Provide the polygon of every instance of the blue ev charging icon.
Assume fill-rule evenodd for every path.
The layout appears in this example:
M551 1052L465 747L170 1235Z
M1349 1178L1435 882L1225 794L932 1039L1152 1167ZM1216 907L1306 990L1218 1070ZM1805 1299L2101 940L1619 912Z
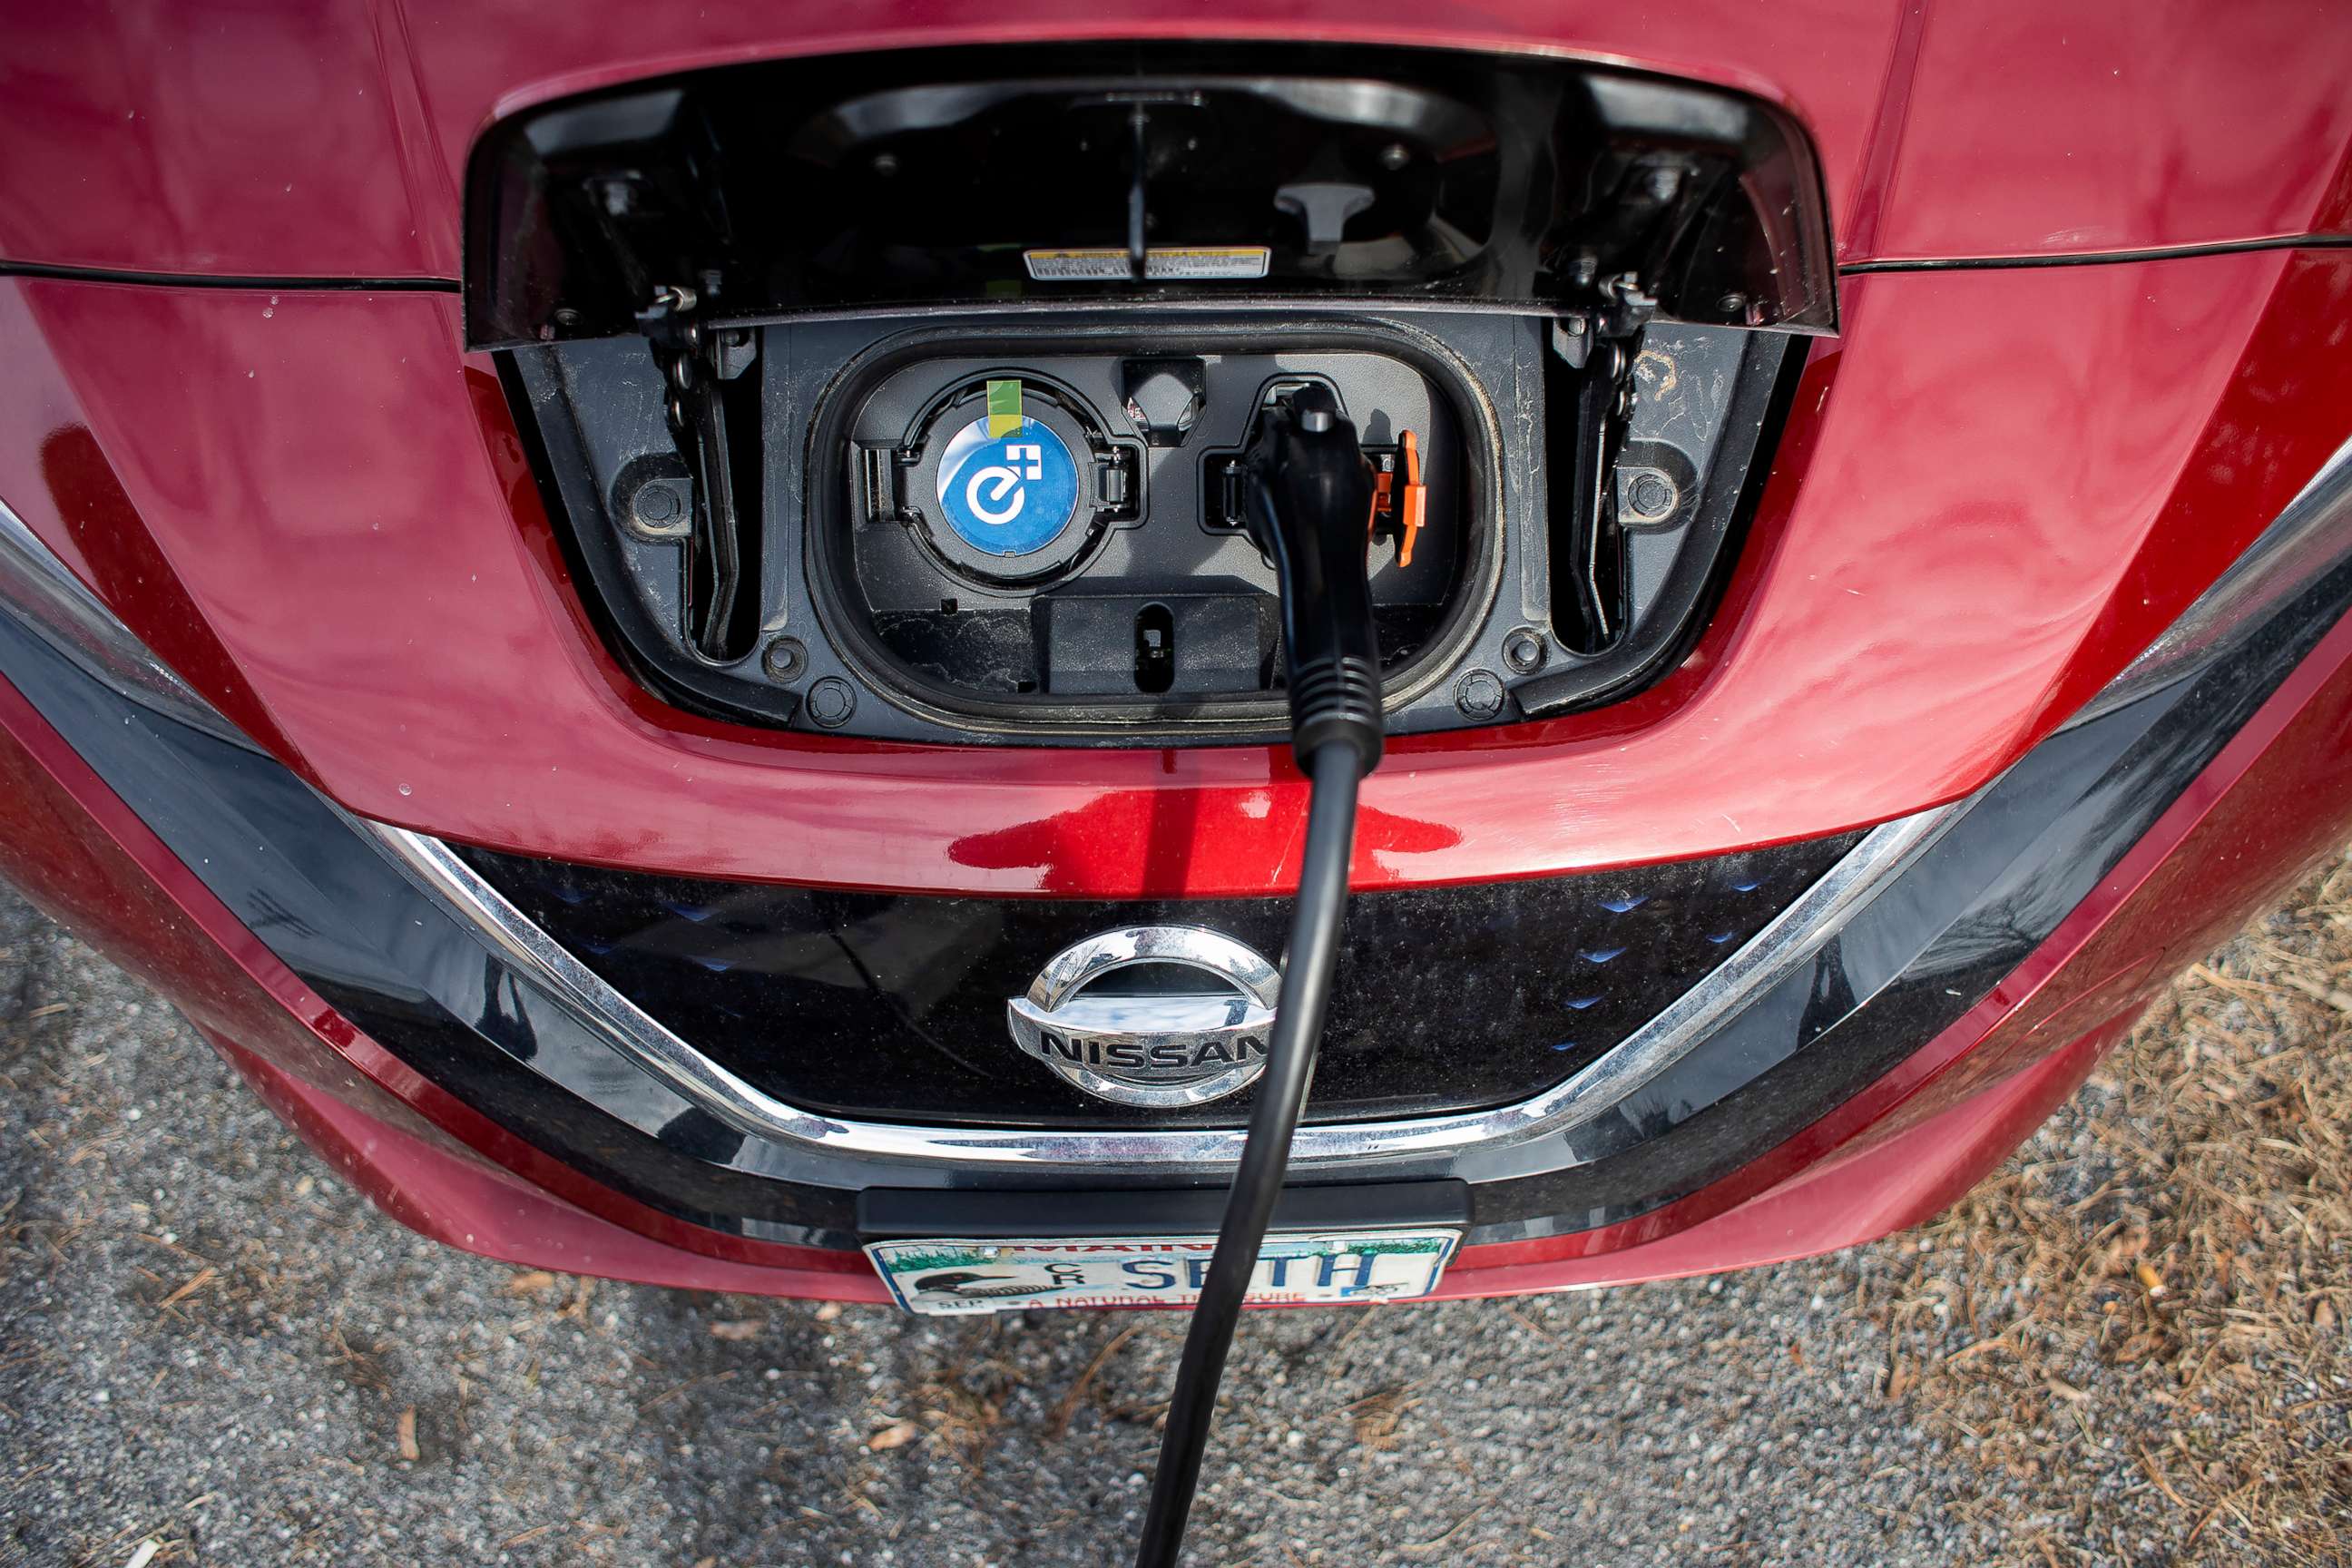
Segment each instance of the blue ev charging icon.
M1017 428L1003 437L990 436L991 418L982 416L955 433L943 451L937 472L937 500L951 529L967 544L993 557L1024 557L1049 547L1072 524L1078 510L1079 476L1076 463L1063 437L1034 418L1023 417Z

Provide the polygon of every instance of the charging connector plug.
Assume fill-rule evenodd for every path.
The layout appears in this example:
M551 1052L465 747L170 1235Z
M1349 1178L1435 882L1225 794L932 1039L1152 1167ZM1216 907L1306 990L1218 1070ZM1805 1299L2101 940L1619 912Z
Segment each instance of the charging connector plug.
M1328 743L1344 742L1357 755L1359 776L1370 773L1381 756L1383 732L1380 663L1367 571L1364 523L1371 507L1374 481L1352 426L1328 387L1310 382L1266 407L1242 458L1245 522L1253 541L1275 562L1279 574L1293 750L1302 770L1311 773L1310 759Z
M1266 409L1244 459L1250 534L1275 561L1280 576L1295 753L1312 787L1298 896L1268 1049L1220 1231L1188 1331L1169 1406L1159 1467L1136 1560L1138 1568L1176 1568L1227 1354L1283 1183L1292 1140L1303 1110L1335 979L1349 883L1359 782L1381 758L1382 736L1380 670L1367 576L1365 524L1374 484L1355 434L1328 388L1309 384Z

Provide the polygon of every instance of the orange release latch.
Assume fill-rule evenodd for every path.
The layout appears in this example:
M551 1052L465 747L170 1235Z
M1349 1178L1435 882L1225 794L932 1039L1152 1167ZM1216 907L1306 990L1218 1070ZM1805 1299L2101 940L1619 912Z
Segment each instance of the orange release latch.
M1383 466L1376 470L1368 532L1377 531L1382 518L1393 516L1399 526L1400 541L1397 565L1411 566L1419 532L1425 522L1426 489L1423 481L1417 437L1410 429L1402 432L1400 457L1396 468Z

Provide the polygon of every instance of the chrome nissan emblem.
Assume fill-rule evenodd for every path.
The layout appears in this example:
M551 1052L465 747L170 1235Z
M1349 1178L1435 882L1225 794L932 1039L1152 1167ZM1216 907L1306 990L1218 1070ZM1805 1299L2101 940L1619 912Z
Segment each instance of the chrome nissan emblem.
M1098 1098L1139 1108L1194 1106L1235 1092L1256 1079L1265 1068L1280 981L1280 970L1245 944L1214 931L1190 927L1159 926L1118 929L1084 939L1049 960L1025 994L1008 1002L1008 1023L1016 1045L1067 1081Z

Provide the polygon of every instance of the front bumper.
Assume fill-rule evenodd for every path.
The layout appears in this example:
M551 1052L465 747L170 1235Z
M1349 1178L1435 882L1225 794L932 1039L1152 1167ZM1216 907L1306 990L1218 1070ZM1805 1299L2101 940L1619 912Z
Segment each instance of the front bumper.
M1939 824L1933 843L1636 1096L1560 1136L1478 1140L1447 1151L1353 1149L1303 1173L1315 1182L1400 1179L1464 1183L1473 1227L1444 1289L1450 1296L1554 1289L1738 1267L1846 1245L1924 1218L1974 1182L2079 1081L2181 956L2203 948L2339 840L2352 806L2352 629L2339 623L2352 579L2337 553L2345 477L2338 463L2301 523L2303 574L2240 581L2230 613L2175 646ZM269 1102L395 1217L460 1247L549 1267L714 1288L879 1300L856 1243L862 1188L1007 1186L1034 1206L1108 1178L1140 1185L1214 1175L1111 1158L1003 1173L982 1160L875 1161L854 1150L713 1136L700 1107L617 1073L578 1012L551 1006L539 982L487 950L420 938L435 910L352 895L341 871L391 865L333 842L353 827L271 761L131 701L12 621L1 657L1 871L177 1002ZM467 1082L422 1025L501 1050L516 1069ZM324 892L374 926L365 941L337 932Z

